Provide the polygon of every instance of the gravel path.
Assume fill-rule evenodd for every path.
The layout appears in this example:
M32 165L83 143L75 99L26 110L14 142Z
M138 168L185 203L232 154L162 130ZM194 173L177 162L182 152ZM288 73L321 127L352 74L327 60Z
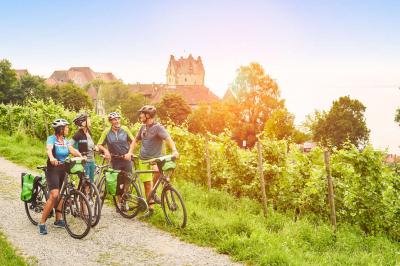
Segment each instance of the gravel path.
M82 240L76 240L70 237L65 230L52 227L53 218L48 221L48 235L44 236L39 235L37 227L32 225L26 216L22 201L19 200L20 186L20 172L33 172L0 157L0 230L5 233L9 240L31 264L46 265L54 265L58 264L67 265L241 265L231 261L228 256L222 255L209 248L200 247L180 241L179 239L148 224L135 220L124 219L110 207L104 206L100 223L95 229L90 231L89 235Z

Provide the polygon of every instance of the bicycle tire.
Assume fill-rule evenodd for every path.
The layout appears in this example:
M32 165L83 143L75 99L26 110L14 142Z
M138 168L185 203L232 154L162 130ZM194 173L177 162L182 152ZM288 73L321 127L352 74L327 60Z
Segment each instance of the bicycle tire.
M122 204L126 203L129 207L126 211L126 205L125 206L125 210L124 208L122 208L124 205L118 204L117 201L117 197L113 195L113 199L114 205L115 205L118 212L119 213L125 218L126 218L130 219L135 217L142 209L142 204L143 198L137 185L134 181L130 179L129 184L129 190L122 195L120 196L123 200ZM130 214L129 211L133 211Z
M85 186L81 186L81 192L85 195L89 202L90 207L91 205L92 215L91 226L94 227L99 223L101 215L101 208L102 208L100 195L97 188L93 183L87 182L85 184L89 185L90 189L89 190L89 194L86 193L86 189Z
M68 194L63 196L64 202L63 200L62 210L63 218L65 223L65 227L70 236L76 239L81 239L86 236L89 232L91 228L92 215L90 209L89 203L87 199L83 193L77 190L73 190ZM75 218L79 218L76 220L81 220L85 226L82 233L78 232L74 232L74 229L72 229L72 224L69 218L67 218L67 214L71 214ZM83 209L89 210L86 215L83 210Z
M38 185L33 192L33 195L35 195L35 198L30 202L24 202L26 214L33 225L37 225L40 221L42 212L45 205L47 201L49 196L47 190L47 188L40 184L38 184ZM34 213L40 214L40 217L37 217L37 218L33 216ZM43 200L44 197L44 202ZM32 214L31 213L32 210Z
M169 184L163 188L161 196L161 206L163 210L165 218L168 224L175 227L183 228L186 226L187 222L187 213L185 205L182 197L178 191ZM167 211L171 211L174 212L178 210L178 211L182 210L182 216L177 218L177 220L182 220L180 221L175 222L171 215L169 215ZM181 209L177 204L177 199L181 205Z
M98 185L97 187L100 197L101 202L101 206L100 206L102 209L106 196L107 196L107 192L105 176L103 176L101 180L100 180Z

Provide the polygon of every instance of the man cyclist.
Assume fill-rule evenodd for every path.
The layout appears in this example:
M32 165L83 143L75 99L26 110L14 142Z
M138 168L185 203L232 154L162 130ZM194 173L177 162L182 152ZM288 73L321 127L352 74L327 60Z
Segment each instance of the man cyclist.
M50 193L49 198L45 204L41 219L38 226L40 235L44 235L47 234L46 220L51 211L55 206L56 210L56 220L53 224L57 227L65 227L65 222L61 218L61 214L62 200L58 201L60 190L66 175L66 171L63 165L63 163L70 153L75 156L82 157L79 151L75 150L65 137L69 133L68 122L64 119L57 119L52 122L52 126L55 132L54 135L49 136L47 140L47 153L48 157L47 161L46 180ZM57 206L54 205L58 202Z
M108 119L111 124L111 127L104 130L98 142L98 146L99 150L103 152L105 159L110 160L111 158L111 165L113 169L117 170L121 170L132 174L132 163L131 158L133 149L132 146L134 138L132 134L126 126L121 126L120 119L120 114L117 112L112 112L108 115ZM126 188L128 179L122 180L124 186L123 187ZM117 188L117 195L118 194L122 194L121 192L122 188ZM118 202L119 200L118 195L117 196ZM122 184L117 184L119 186Z
M151 105L145 105L139 111L139 118L143 125L140 128L131 146L130 152L132 153L139 142L141 142L141 146L139 158L139 170L153 170L157 171L152 175L151 173L147 174L140 174L139 176L144 184L146 195L149 205L149 216L154 212L154 203L160 203L160 200L156 194L154 196L154 200L149 198L153 186L158 180L160 173L156 165L143 164L141 161L159 157L162 155L162 149L163 141L165 141L171 149L174 156L178 159L179 154L176 148L175 144L166 130L161 124L155 122L156 108Z

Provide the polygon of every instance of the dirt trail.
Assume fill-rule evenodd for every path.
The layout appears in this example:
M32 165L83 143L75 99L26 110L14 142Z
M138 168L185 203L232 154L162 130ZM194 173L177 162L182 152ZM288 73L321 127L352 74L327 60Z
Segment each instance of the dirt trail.
M209 248L201 247L183 242L167 233L140 221L124 219L110 207L104 206L101 220L98 226L92 230L87 237L82 240L76 240L70 237L65 230L52 227L53 219L47 221L49 234L44 236L39 235L37 227L31 224L26 215L23 204L19 199L20 187L20 172L33 172L26 168L13 163L0 157L0 230L5 233L10 242L33 264L44 265L103 265L241 265L232 262L228 256L222 255Z

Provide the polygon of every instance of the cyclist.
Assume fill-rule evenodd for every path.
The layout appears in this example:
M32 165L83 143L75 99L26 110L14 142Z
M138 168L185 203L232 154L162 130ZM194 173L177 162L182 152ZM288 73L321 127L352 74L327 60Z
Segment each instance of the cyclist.
M131 147L133 143L134 138L132 134L126 126L121 126L120 119L120 114L117 112L112 112L108 115L108 119L111 124L111 127L103 131L98 143L99 150L103 152L106 159L109 160L111 159L111 165L113 169L120 170L124 171L128 173L132 173L132 163L131 158L133 149ZM127 188L127 184L128 180L127 178L119 180L117 191L117 199L119 202L119 197L122 193L121 190ZM121 183L123 184L123 188L120 187Z
M179 155L174 142L164 127L160 124L155 122L156 108L151 105L145 105L138 111L140 120L143 125L142 125L133 141L130 152L134 150L138 142L141 141L141 146L139 158L139 170L149 170L151 169L157 171L153 174L140 174L140 178L144 184L146 195L149 204L150 216L154 210L154 203L161 203L160 200L156 194L154 196L154 200L149 198L152 188L152 180L154 185L157 181L160 174L157 165L150 166L149 164L143 164L141 161L159 157L162 155L162 147L164 139L171 149L175 157L178 159Z
M69 129L68 127L69 123L64 119L57 119L52 122L52 126L54 129L54 135L49 136L47 140L47 153L48 157L47 162L46 180L50 194L43 211L41 219L38 226L40 235L44 235L47 234L47 230L46 221L48 216L53 208L56 208L56 220L53 225L61 228L65 226L65 222L61 218L61 214L62 200L58 201L60 190L66 176L66 172L63 163L70 153L75 156L82 157L79 151L73 148L71 144L67 140L64 136L68 135Z
M79 152L87 156L87 160L85 166L85 171L86 175L90 177L90 182L93 183L94 181L95 164L94 151L98 151L98 149L95 145L91 135L90 129L91 123L87 113L82 113L77 116L73 121L75 125L79 126L79 129L74 135L70 141L71 145L72 145L79 150Z

